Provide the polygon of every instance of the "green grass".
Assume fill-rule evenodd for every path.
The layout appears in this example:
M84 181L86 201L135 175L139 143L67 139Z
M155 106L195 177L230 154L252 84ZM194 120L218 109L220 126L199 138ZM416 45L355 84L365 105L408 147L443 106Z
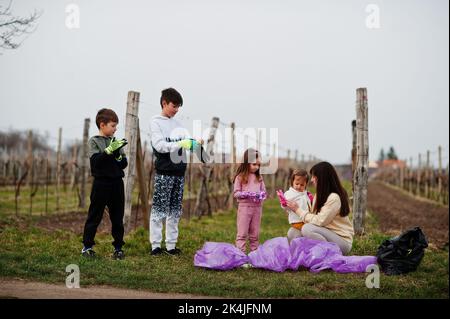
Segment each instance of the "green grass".
M78 194L68 186L65 192L61 187L59 194L59 212L79 211L78 204ZM2 187L0 190L0 216L11 215L15 214L15 191L13 187ZM18 199L18 214L22 216L30 215L30 197L31 189L28 187L22 187ZM46 211L45 204L46 200L46 196L44 187L39 187L38 190L33 198L32 209L32 215L43 215ZM56 187L52 185L48 190L47 213L50 214L57 212L56 207ZM89 201L87 197L87 204Z
M81 285L108 285L127 288L144 289L156 292L173 292L225 297L250 298L254 297L273 298L448 298L448 252L439 250L427 250L424 259L416 272L399 276L381 276L379 289L368 289L365 285L366 274L338 274L328 270L314 275L307 270L289 271L278 273L257 269L239 269L227 271L216 271L193 267L193 255L207 241L225 242L234 243L236 229L236 211L230 211L199 219L181 220L180 227L179 246L183 251L183 255L177 257L165 256L152 257L148 255L149 247L147 230L139 229L125 237L127 259L120 261L110 260L112 249L110 235L98 235L96 250L100 257L96 260L86 260L80 257L81 237L66 231L50 232L30 227L19 231L16 225L10 224L0 231L0 277L14 277L63 284L67 275L65 269L68 264L78 264L81 272ZM288 226L286 218L280 211L278 202L274 200L265 201L261 231L261 242L277 236L285 236ZM369 215L367 219L369 234L355 240L352 255L374 255L380 243L387 237L376 230L376 219Z

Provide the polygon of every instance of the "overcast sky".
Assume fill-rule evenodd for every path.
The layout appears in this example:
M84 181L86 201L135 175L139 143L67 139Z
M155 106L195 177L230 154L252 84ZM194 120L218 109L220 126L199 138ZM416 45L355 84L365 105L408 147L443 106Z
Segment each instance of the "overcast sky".
M178 115L189 129L196 118L207 124L217 115L223 123L235 122L238 127L278 128L279 145L335 163L349 162L351 149L351 120L355 118L356 89L363 86L368 88L370 159L377 160L381 147L394 146L401 159L413 157L416 164L417 154L432 150L432 162L437 162L437 146L444 146L444 162L448 163L449 135L449 6L447 0L369 1L354 0L336 1L263 1L259 0L223 1L116 1L96 0L74 1L14 0L12 10L14 14L25 15L36 9L43 11L37 30L27 38L17 50L2 51L0 57L0 131L10 128L48 131L54 144L58 128L63 127L64 142L81 137L84 118L89 117L94 121L97 110L103 107L113 108L120 117L118 136L123 136L127 91L134 90L141 92L140 119L143 133L147 139L151 116L160 113L159 99L162 88L174 87L182 93L185 103ZM65 12L71 3L79 7L79 28L68 28L66 19L75 11ZM379 10L379 28L369 28L366 23L373 10L366 11L368 4L375 4ZM90 134L95 134L96 128L92 121Z

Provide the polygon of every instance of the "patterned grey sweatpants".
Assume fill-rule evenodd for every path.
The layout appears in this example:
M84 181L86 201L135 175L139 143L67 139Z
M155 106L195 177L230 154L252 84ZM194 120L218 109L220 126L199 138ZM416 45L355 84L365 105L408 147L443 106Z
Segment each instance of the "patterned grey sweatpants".
M182 214L182 202L185 176L173 176L156 174L155 177L153 201L150 219L154 221L160 221L165 218L169 217L178 221Z

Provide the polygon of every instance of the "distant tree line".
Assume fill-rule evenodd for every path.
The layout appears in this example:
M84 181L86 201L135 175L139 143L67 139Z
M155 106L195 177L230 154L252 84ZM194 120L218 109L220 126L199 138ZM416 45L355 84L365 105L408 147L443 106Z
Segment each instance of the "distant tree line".
M381 162L387 159L390 160L398 160L398 157L393 146L390 146L389 151L388 149L387 155L382 147L382 149L381 149L378 161Z

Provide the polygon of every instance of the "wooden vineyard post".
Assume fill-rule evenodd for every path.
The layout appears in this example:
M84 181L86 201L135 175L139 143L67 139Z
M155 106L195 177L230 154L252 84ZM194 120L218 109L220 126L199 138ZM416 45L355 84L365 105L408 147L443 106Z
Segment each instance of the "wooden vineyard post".
M29 172L27 180L27 186L30 188L33 182L33 173L34 175L33 168L34 170L33 163L33 147L32 149L33 134L32 130L29 130L28 132L27 145L27 164Z
M81 148L82 155L81 156L81 179L79 205L80 208L84 209L86 206L86 188L88 172L88 143L89 133L90 119L86 118L84 121L83 136L83 142Z
M352 149L351 153L352 163L352 194L354 191L354 177L356 166L356 120L353 120L351 124L352 130Z
M365 218L367 202L368 170L368 157L369 153L368 134L368 111L367 88L359 88L357 91L356 112L357 116L356 123L356 133L357 137L356 148L356 152L357 162L354 179L355 191L353 197L353 221L355 233L361 236L364 232Z
M421 195L420 185L421 183L421 165L422 167L421 160L421 155L419 152L418 159L417 177L417 184L416 195L419 196Z
M414 158L410 157L409 175L409 193L412 194L413 194L413 159Z
M205 204L207 204L207 210L208 215L211 215L211 208L208 195L208 183L211 175L212 169L212 163L202 164L203 168L203 173L202 180L200 186L200 190L198 194L194 211L194 214L199 217L204 214L205 210ZM213 151L215 136L219 123L219 118L215 117L212 120L206 151L207 155L213 163Z
M125 198L124 221L125 232L128 232L131 223L132 201L132 194L136 170L137 135L138 131L138 119L139 97L140 96L139 92L129 91L128 93L125 126L125 137L128 142L126 149L126 156L128 160L128 165L125 171L125 179L124 183L125 189Z
M46 176L45 181L45 213L47 216L48 212L48 190L50 175L50 169L49 164L50 152L48 149L45 163L45 172Z
M60 195L59 190L60 192L61 176L61 145L62 133L62 129L60 126L58 133L58 142L57 151L56 172L56 211L58 212L60 208Z
M234 207L233 186L234 186L233 179L236 169L236 154L235 133L235 124L234 122L230 124L231 129L230 148L230 172L229 176L230 186L230 194L228 200L228 209L230 210Z
M76 139L72 152L72 160L70 165L71 169L71 174L70 189L74 189L76 182L77 171L78 163L77 165L78 151L78 142Z
M30 198L29 215L32 216L33 203L33 199L36 194L38 190L39 184L39 176L37 179L36 176L39 172L37 168L38 167L33 167L37 165L38 164L34 161L33 160L30 169L30 173L32 177L30 185Z
M140 198L142 204L144 223L144 227L147 231L149 228L149 205L147 191L145 181L145 176L146 176L142 149L139 125L139 121L138 120L137 137L137 147L136 152L137 156L136 161L136 166L138 181L139 190ZM135 213L138 214L138 211Z

